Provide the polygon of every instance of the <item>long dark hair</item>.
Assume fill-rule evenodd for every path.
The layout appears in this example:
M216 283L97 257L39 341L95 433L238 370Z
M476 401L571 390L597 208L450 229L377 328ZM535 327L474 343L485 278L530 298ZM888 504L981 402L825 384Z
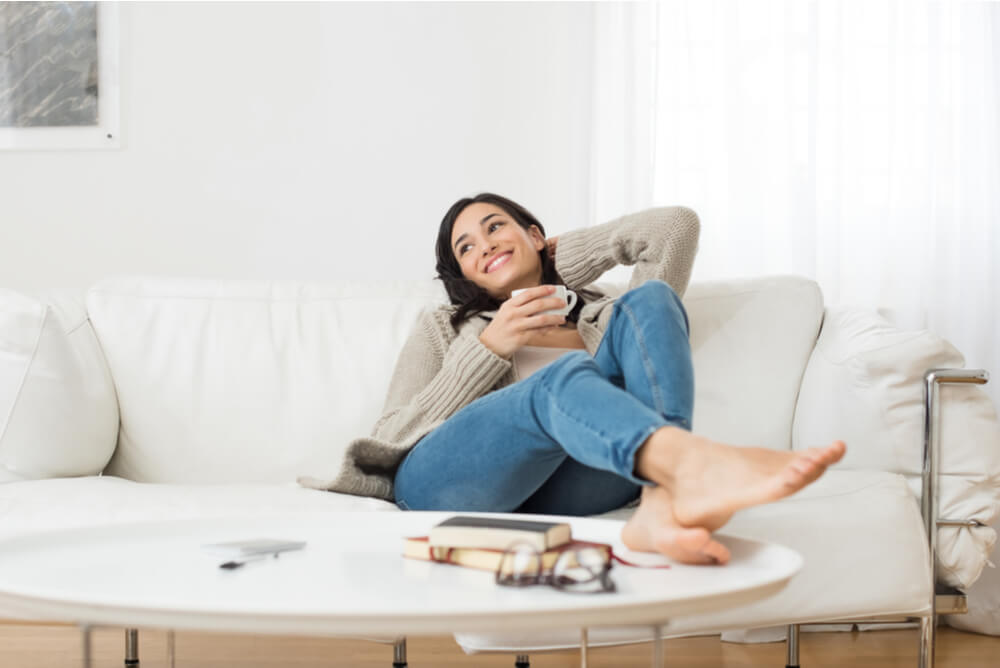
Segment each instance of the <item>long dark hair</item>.
M470 198L461 199L451 206L441 222L436 244L437 278L441 280L452 303L458 307L451 316L451 323L454 328L467 319L485 311L497 310L502 303L484 289L464 277L460 265L451 248L451 236L456 219L466 207L474 203L488 203L500 207L526 231L534 224L545 238L544 226L526 208L508 198L492 193L484 192ZM566 285L555 269L555 263L546 246L539 253L541 261L543 284ZM578 302L567 316L569 322L577 322L581 310L584 305L584 291L589 296L594 296L588 291L577 290Z

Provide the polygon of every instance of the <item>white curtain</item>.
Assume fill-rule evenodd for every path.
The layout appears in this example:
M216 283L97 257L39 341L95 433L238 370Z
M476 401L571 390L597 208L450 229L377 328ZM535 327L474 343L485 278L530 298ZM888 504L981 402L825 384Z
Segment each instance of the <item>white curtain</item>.
M702 241L692 280L787 273L809 276L819 281L827 303L875 307L901 328L929 328L954 343L966 357L966 366L987 368L995 378L986 388L1000 405L1000 53L1000 4L992 2L927 2L922 0L806 1L671 0L659 2L595 4L592 223L651 205L684 204L697 210L702 220Z

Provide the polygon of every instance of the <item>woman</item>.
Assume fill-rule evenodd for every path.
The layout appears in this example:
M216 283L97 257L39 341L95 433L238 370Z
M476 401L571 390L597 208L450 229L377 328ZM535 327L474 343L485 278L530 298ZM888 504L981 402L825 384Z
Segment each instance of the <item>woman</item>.
M404 509L592 515L640 502L622 533L630 549L660 552L686 563L727 563L728 550L710 536L738 509L783 498L813 481L846 452L842 441L800 453L723 445L690 433L694 383L686 315L679 296L687 289L700 225L694 212L683 207L655 208L547 240L542 224L519 204L498 195L486 193L456 202L441 221L437 245L437 270L452 303L423 313L400 354L383 413L370 438L352 442L340 477L331 483L303 482L331 490L391 499ZM634 265L628 291L616 299L589 285L615 264ZM552 293L559 283L578 292L578 303L567 316L545 313L568 305Z

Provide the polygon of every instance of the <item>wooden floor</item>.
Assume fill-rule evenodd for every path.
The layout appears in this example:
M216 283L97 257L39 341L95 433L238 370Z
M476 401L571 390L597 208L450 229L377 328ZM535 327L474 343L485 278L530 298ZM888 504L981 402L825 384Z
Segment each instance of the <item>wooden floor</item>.
M175 665L179 668L256 668L273 667L318 668L323 667L392 668L392 646L352 640L230 635L178 632L175 641ZM841 633L801 633L800 662L803 668L917 668L918 631L906 629L900 630ZM75 627L0 622L0 668L70 668L81 665L82 644L80 632ZM786 645L778 643L752 645L720 642L716 636L670 640L665 643L668 667L784 668ZM1000 665L1000 638L970 634L943 627L938 632L937 668L995 668ZM465 655L450 637L408 639L408 661L411 668L475 666L514 668L513 655ZM651 645L590 649L589 667L614 668L646 667L651 665ZM99 629L93 632L93 668L121 668L124 655L124 631L120 629ZM140 656L142 668L167 668L166 632L144 630L140 635ZM532 655L531 665L538 668L567 668L580 665L577 651Z

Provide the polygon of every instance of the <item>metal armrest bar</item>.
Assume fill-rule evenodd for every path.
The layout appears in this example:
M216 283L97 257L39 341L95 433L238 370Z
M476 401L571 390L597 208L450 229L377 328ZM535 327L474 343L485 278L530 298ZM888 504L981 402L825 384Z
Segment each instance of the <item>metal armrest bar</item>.
M983 523L977 520L965 520L943 519L938 519L936 523L938 527L945 526L981 527L985 526Z
M986 384L990 377L984 369L931 369L924 374L924 436L921 511L928 540L931 584L930 615L921 619L921 635L919 661L920 668L933 668L937 614L937 602L935 570L936 566L937 526L974 526L967 522L959 520L938 520L937 472L940 455L940 413L939 390L941 384Z

